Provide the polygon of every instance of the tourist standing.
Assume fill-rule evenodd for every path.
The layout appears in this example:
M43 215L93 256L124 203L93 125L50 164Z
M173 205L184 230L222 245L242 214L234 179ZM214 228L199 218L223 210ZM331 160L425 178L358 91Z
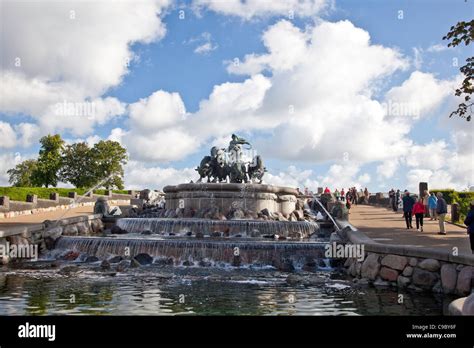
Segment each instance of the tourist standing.
M405 189L405 194L403 198L402 197L403 207L403 211L407 229L413 228L412 223L412 214L414 203L414 199L410 195L410 193L406 190Z
M352 203L356 205L358 204L357 199L358 197L357 190L354 186L352 189L352 195L351 193L352 199Z
M423 203L423 201L420 197L420 199L416 199L416 201L413 207L413 211L412 211L415 216L416 221L416 225L417 231L419 231L423 232L423 220L425 212L425 207Z
M400 191L398 188L395 194L395 206L394 211L397 212L398 212L400 201L401 201L400 196Z
M330 191L328 187L326 187L324 191L324 194L330 194Z
M464 223L467 227L467 232L469 236L470 240L470 243L471 251L474 255L474 200L470 202L470 209L465 220L464 219Z
M393 211L397 211L395 209L395 192L393 188L388 192L389 198L389 203Z
M343 187L341 190L340 196L341 194L341 201L345 201L345 192Z
M368 204L369 202L369 195L370 195L368 190L367 187L365 187L364 192L365 200L365 204Z
M337 201L341 200L340 199L340 193L336 187L336 189L334 193L336 200Z
M446 235L445 228L445 217L447 213L447 204L441 192L437 192L437 205L436 212L438 217L440 232L437 234Z
M428 190L424 190L422 197L422 202L425 207L425 214L427 218L429 214L428 204L428 200L430 196Z
M431 193L428 199L428 206L430 217L430 221L436 220L437 219L436 215L437 199L434 193Z

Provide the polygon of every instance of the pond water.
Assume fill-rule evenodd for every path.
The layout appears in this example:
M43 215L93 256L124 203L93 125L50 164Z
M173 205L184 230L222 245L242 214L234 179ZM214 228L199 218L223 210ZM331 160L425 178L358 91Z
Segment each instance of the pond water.
M56 269L15 269L4 267L0 270L0 315L52 315L56 314L71 315L442 315L451 300L431 294L408 292L403 293L403 303L398 303L398 290L389 288L382 289L354 284L342 274L332 270L313 272L296 272L312 280L308 283L291 285L287 282L288 273L269 268L197 267L160 267L153 265L132 269L122 272L103 272L97 267L81 265L78 272L64 275Z

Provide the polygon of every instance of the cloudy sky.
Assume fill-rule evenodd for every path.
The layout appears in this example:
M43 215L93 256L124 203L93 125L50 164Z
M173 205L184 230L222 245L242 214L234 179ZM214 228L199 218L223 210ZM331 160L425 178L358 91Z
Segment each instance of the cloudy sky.
M9 183L6 171L22 160L36 156L40 136L59 132L68 142L85 141L91 144L101 139L118 140L127 148L130 158L125 178L127 188L160 188L164 185L198 179L194 169L212 145L225 146L233 132L245 137L263 157L267 168L266 182L304 188L366 186L372 191L386 191L392 187L415 189L419 181L429 181L430 187L463 189L474 184L474 157L473 122L447 118L458 101L452 94L461 80L459 68L472 51L464 47L448 48L442 38L457 21L471 19L474 4L463 0L423 1L239 0L21 1L1 0L0 151L0 186Z

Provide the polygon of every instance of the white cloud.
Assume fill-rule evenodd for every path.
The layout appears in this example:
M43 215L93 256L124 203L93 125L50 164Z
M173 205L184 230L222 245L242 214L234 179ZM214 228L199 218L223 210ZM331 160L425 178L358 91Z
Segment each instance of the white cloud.
M162 190L163 187L167 185L173 185L180 183L190 182L190 180L196 181L199 177L196 171L192 168L178 169L170 167L147 167L142 162L130 161L125 168L125 187L132 189L145 189L145 188Z
M122 143L125 145L134 159L148 161L170 161L182 158L188 154L196 151L200 143L194 135L192 128L185 128L186 120L186 110L179 94L175 93L170 93L160 90L148 97L129 105L129 117L130 130L123 138L124 132L115 129L112 137L120 138Z
M429 143L422 145L414 145L410 148L408 153L405 157L406 165L409 167L419 167L430 170L436 171L444 166L449 155L446 142L442 140L437 141L433 141Z
M155 133L143 135L144 134L135 133L134 131L130 132L124 142L131 155L135 159L145 161L172 161L180 158L184 158L187 154L195 152L196 148L200 144L198 140L186 131L179 128L170 128L166 129L160 130Z
M11 148L15 146L16 146L16 141L17 141L15 132L9 123L4 122L0 121L0 147L5 148Z
M376 169L376 173L379 175L381 180L384 179L392 178L395 174L395 173L399 166L399 160L396 158L391 158L382 162L382 164L378 165Z
M206 54L216 49L218 47L209 42L205 42L207 43L202 44L195 48L194 52L198 54Z
M6 122L0 121L0 148L12 148L18 146L26 148L39 139L39 131L38 127L34 124L28 123L22 123L12 126Z
M388 112L395 116L411 116L415 118L430 116L430 113L440 106L446 97L453 94L457 83L457 79L450 81L436 79L433 74L414 71L407 80L400 85L392 88L388 91L385 97L385 101L391 105L399 107L399 109L392 108L392 112ZM402 110L399 112L396 110ZM404 112L403 110L408 110Z
M328 187L333 189L337 188L339 189L344 188L356 186L354 187L358 188L362 187L362 183L355 179L360 170L360 164L355 162L347 161L349 162L343 162L340 164L335 164L331 165L328 171L325 176L322 176L321 183L321 187ZM363 180L368 178L361 177Z
M311 190L316 191L317 187L319 187L319 182L314 178L314 174L312 170L301 170L297 167L290 165L287 169L280 171L276 173L266 173L263 179L264 183L269 184L280 186L284 186L303 189L307 187Z
M40 137L40 132L39 128L36 124L28 123L22 123L15 125L15 127L14 127L16 131L19 135L18 144L22 147L26 148L30 146L38 141Z
M296 64L302 62L307 49L307 41L309 37L306 33L302 32L290 22L286 20L281 20L267 30L262 36L262 40L269 53L261 55L250 54L246 55L243 62L233 61L228 63L227 69L230 73L239 74L252 75L260 72L265 69L269 69L273 71L285 71L293 69Z
M23 156L18 153L14 153L8 152L0 154L0 186L9 186L9 180L8 182L9 177L7 173L8 170L15 167L16 165L25 160L34 157L32 156Z
M418 70L422 68L421 67L423 63L423 49L415 47L413 47L413 54L414 52L413 63L414 67Z
M331 5L333 1L325 0L282 0L276 1L254 0L194 0L193 4L198 12L202 9L207 9L223 15L236 16L246 20L249 20L256 17L280 16L295 17L311 17L320 13Z
M161 39L167 30L159 17L169 4L170 0L157 0L139 1L125 0L112 4L108 1L72 1L64 2L52 1L45 3L8 1L2 4L2 34L0 40L0 46L2 53L2 61L0 82L2 98L0 105L0 111L8 114L25 113L39 120L42 133L60 130L70 130L73 134L82 136L92 132L95 125L104 123L112 116L123 113L123 107L119 101L114 98L100 99L107 90L121 83L123 76L128 73L128 62L134 59L134 55L130 48L131 43L148 43ZM72 103L94 102L98 108L92 118L74 117L59 117L54 111L55 105L65 102Z
M177 123L185 118L185 107L178 93L170 93L160 90L155 92L149 97L141 99L137 102L129 105L130 121L134 129L148 133L173 125Z
M363 173L365 174L360 175L357 180L362 185L366 185L370 183L371 181L371 176L367 173Z
M189 44L193 44L197 43L199 45L194 49L194 53L199 54L205 55L210 53L212 51L216 50L218 47L217 43L213 42L212 35L208 32L204 32L198 37L193 38L188 41L187 43Z
M451 49L451 47L447 47L447 45L439 44L435 44L429 47L428 47L426 51L431 53L436 52L440 52Z
M123 142L123 137L127 135L127 132L125 131L121 128L115 128L113 129L112 129L110 134L107 139L109 140L118 142L122 144Z

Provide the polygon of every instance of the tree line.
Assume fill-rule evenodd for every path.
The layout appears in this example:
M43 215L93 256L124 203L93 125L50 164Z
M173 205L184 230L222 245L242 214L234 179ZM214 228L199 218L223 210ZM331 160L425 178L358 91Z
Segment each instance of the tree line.
M78 188L89 188L99 184L107 189L124 189L123 179L124 173L123 166L128 162L128 156L125 149L118 142L109 140L102 140L90 147L87 143L81 142L70 144L66 144L59 134L43 136L40 140L41 145L37 159L27 159L8 171L10 185L21 187L55 187L60 182L70 183Z

